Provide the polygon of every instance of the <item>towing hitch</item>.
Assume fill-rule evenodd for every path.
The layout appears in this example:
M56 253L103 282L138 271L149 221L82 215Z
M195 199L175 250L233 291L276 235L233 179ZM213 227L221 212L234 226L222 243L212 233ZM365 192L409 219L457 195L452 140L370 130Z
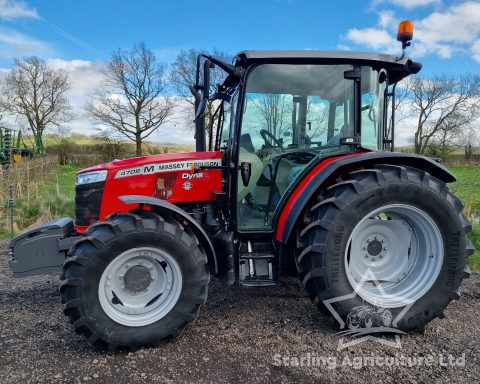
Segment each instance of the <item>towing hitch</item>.
M59 273L65 259L66 254L77 238L74 234L74 226L71 218L65 217L38 226L12 239L9 244L9 253L10 251L9 265L14 277L24 277L45 274L50 274Z

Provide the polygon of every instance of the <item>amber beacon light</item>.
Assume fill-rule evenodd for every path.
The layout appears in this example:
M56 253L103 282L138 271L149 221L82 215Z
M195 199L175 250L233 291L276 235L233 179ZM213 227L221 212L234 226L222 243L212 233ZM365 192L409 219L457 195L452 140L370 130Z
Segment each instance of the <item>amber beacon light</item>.
M405 20L400 22L398 29L397 36L397 40L408 46L408 42L410 42L413 38L413 22L409 20Z

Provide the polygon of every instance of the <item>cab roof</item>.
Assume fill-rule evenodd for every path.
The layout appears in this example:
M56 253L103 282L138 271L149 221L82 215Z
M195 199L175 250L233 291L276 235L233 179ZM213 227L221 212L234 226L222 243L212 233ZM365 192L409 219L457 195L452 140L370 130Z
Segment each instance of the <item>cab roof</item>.
M423 66L419 63L413 62L412 59L406 56L399 60L396 56L386 54L362 52L342 51L302 50L246 50L238 53L235 58L236 65L246 66L257 63L327 63L333 62L346 64L349 63L363 65L369 65L376 68L385 68L389 73L390 83L396 82L409 75L418 73Z

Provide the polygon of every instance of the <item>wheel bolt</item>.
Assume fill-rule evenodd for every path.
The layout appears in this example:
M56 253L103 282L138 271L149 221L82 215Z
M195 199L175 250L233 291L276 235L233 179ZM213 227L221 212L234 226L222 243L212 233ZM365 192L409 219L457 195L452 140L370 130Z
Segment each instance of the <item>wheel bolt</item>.
M381 255L380 253L379 258L382 259L383 257L382 253Z
M373 239L378 240L378 237L376 236L373 237L375 238Z
M385 251L387 251L387 248L385 247L382 249Z
M385 243L385 239L384 241L382 238L381 243Z
M127 269L129 269L131 267L130 264L126 264L125 267Z
M108 275L107 278L109 280L113 279L112 278L112 275Z
M365 254L365 258L368 258L368 254Z
M364 246L363 249L364 250L368 249Z
M119 279L123 279L124 277L124 275L119 275L118 277Z

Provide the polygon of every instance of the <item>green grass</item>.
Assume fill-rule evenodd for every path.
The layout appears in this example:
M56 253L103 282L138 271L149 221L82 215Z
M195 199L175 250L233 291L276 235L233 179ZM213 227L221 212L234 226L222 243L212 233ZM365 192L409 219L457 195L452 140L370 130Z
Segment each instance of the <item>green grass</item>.
M26 196L15 199L14 224L14 228L15 234L19 234L29 227L35 225L61 217L67 216L74 217L75 213L74 197L75 191L75 175L79 168L66 165L58 167L58 172L49 174L44 180L38 183L38 192L34 195L33 191L29 201ZM9 237L8 228L0 229L0 238L5 238Z
M480 272L480 224L476 221L480 219L480 166L472 166L470 167L450 167L450 170L454 173L457 178L457 182L450 185L451 190L455 195L461 199L465 206L465 213L469 219L474 222L472 231L469 236L475 248L475 253L469 257L469 265L472 271Z
M466 209L473 209L480 213L480 166L472 166L470 167L451 167L449 168L457 178L457 182L450 185L452 192L463 201ZM466 213L470 215L470 212Z
M471 256L469 258L469 265L471 270L476 272L480 272L480 224L474 224L473 227L472 231L469 236L475 248L475 253Z

